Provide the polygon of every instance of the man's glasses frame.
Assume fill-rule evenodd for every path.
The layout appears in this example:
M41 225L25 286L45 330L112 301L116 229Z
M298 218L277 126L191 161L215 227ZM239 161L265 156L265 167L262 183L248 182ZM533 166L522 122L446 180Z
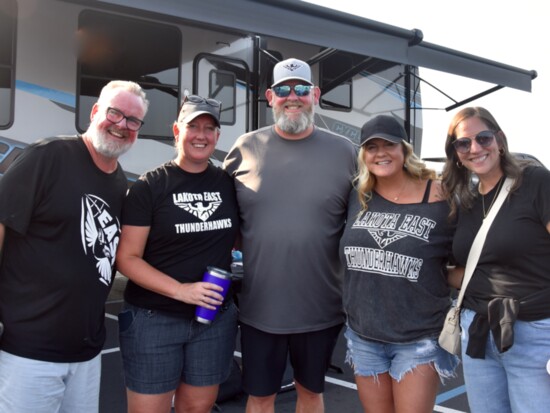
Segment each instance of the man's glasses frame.
M126 116L123 112L118 109L112 107L108 107L106 111L106 119L110 122L114 124L118 124L124 119L126 119L126 128L132 131L139 131L144 124L144 121L132 116Z
M298 84L292 86L288 85L284 85L274 86L271 89L276 96L281 98L288 97L293 89L296 96L301 97L308 96L310 93L313 86L309 85Z
M455 148L456 152L464 154L470 152L473 139L477 142L477 144L483 148L487 148L491 145L493 141L495 136L495 132L490 130L480 131L474 138L459 138L452 142L453 147Z

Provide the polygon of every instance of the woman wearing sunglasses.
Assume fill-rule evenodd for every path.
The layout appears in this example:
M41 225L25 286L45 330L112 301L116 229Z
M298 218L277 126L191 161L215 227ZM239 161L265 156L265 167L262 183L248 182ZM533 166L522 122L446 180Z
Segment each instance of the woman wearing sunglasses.
M466 289L461 316L462 340L462 358L468 399L472 413L548 412L550 404L550 371L547 371L550 353L550 173L546 168L518 162L509 151L506 137L495 119L485 108L469 107L457 112L450 124L445 145L447 160L443 174L443 187L450 199L451 216L458 216L457 228L453 243L453 253L458 264L465 267L470 248L481 223L490 210L507 176L516 179L511 192L496 216L488 232L477 267ZM472 184L474 175L478 178L478 184Z

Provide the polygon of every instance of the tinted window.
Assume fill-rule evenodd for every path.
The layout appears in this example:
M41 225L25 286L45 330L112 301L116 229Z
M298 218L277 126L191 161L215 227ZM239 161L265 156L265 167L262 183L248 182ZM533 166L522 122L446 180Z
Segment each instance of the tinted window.
M177 113L180 86L181 34L177 27L93 11L83 11L79 19L79 88L77 100L77 128L83 132L89 124L89 113L103 86L110 81L118 79L135 81L140 84L145 91L150 104L144 126L140 132L140 137L172 137L171 125Z
M12 120L14 88L14 74L13 76L15 57L15 37L17 9L15 0L0 0L0 127L6 127L10 125Z
M227 124L231 125L235 124L236 110L236 92L235 88L236 82L236 75L232 72L216 70L212 70L210 73L210 85L209 96L210 96L222 102L222 110L220 118L220 122L223 124Z

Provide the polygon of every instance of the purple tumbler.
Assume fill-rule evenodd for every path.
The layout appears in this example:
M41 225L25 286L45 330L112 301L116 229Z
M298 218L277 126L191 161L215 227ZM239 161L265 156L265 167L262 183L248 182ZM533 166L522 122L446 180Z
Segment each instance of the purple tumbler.
M205 272L202 281L212 283L222 287L224 291L216 291L225 297L231 282L232 274L216 267L209 266ZM195 320L204 324L210 324L214 319L220 306L218 306L213 310L197 305L195 313Z

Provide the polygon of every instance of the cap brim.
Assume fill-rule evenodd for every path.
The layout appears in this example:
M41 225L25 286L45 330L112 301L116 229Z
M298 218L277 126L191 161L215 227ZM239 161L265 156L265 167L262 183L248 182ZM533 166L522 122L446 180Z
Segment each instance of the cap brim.
M313 86L313 83L310 81L304 78L300 77L288 77L281 79L277 82L271 85L271 87L274 87L284 82L291 80L298 80L303 82L309 85Z
M217 126L217 127L221 127L219 120L212 113L208 111L196 111L183 118L178 121L181 123L186 123L186 124L193 120L199 116L204 115L209 115L214 121Z
M400 137L398 137L393 135L382 133L378 133L373 135L372 135L362 141L361 142L361 146L362 145L371 140L374 139L378 138L386 140L395 143L402 143L404 140Z

